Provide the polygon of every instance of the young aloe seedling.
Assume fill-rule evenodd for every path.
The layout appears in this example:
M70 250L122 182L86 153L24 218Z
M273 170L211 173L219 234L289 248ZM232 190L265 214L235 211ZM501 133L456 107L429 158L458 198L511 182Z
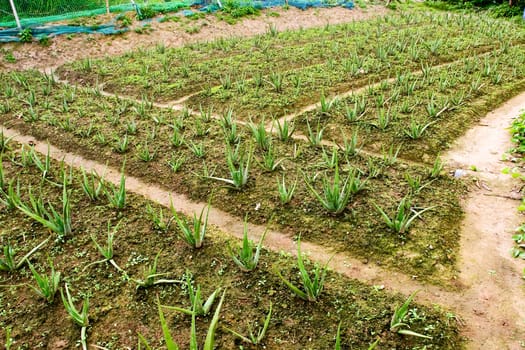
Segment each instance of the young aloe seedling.
M15 251L13 247L9 244L8 244L3 247L4 259L0 258L0 271L12 272L20 269L29 258L32 255L39 250L42 246L46 244L50 237L49 237L36 246L24 256L17 262L15 260Z
M51 304L54 300L55 295L59 288L60 278L61 275L60 272L56 272L54 268L53 261L49 258L49 263L51 270L50 276L39 274L33 266L28 260L28 265L30 269L37 284L37 287L30 285L30 286L36 293L38 295L43 298L49 303Z
M104 176L100 177L97 175L95 171L92 171L90 175L88 176L85 170L81 168L82 177L82 181L81 185L84 192L88 197L92 201L97 201L100 197L104 188L105 183Z
M14 341L12 337L11 338L11 334L12 330L11 327L7 327L5 330L6 335L5 344L5 350L10 350L12 345L13 345Z
M250 324L248 327L249 336L245 336L229 328L223 326L223 328L246 343L254 345L260 345L265 336L270 323L272 311L272 303L270 302L269 310L262 328L254 335L252 327Z
M18 178L17 181L16 191L14 184L15 178L8 182L7 192L0 188L0 204L4 205L8 210L11 210L17 208L17 204L21 201L20 196L20 188Z
M308 140L312 146L320 146L322 141L324 131L326 127L321 128L319 122L317 123L317 127L315 131L311 128L309 121L307 119L308 139Z
M323 289L328 265L331 259L331 257L322 268L317 263L315 266L312 278L310 275L304 264L304 258L300 249L300 239L299 237L297 249L297 266L299 270L303 286L303 290L296 286L288 280L283 277L281 273L277 271L278 275L285 284L289 287L291 291L299 297L304 300L315 302L319 296Z
M388 227L397 233L402 234L406 233L411 225L413 221L425 212L434 208L435 206L430 207L417 211L411 207L411 203L409 197L405 196L398 205L397 210L393 218L390 218L376 203L374 205L378 211L379 211Z
M230 254L235 263L242 271L247 272L251 271L255 269L258 263L262 246L262 243L268 231L268 228L266 228L259 241L256 247L254 247L254 242L248 239L247 215L244 221L244 227L243 242L242 247L237 255L234 253L229 245L228 246Z
M188 315L203 316L208 315L211 310L213 304L215 300L216 296L219 292L221 288L217 288L207 299L205 302L203 302L200 285L197 286L197 289L194 289L190 275L192 274L188 271L186 273L186 286L191 304L191 308L189 309L173 306L166 306L162 305L164 308L181 312Z
M3 163L3 153L4 152L0 151L0 194L2 194L5 188L6 180L4 172Z
M16 205L16 207L29 217L43 225L45 227L58 234L59 240L63 240L64 237L72 233L71 214L71 208L70 204L71 190L67 189L68 179L64 172L62 188L63 189L62 198L62 212L58 213L50 203L48 203L49 210L45 208L43 200L41 197L36 197L29 191L30 205L24 203L18 198Z
M114 243L114 236L120 224L121 223L117 224L114 228L111 228L111 224L108 220L107 229L107 237L106 246L102 246L96 241L95 236L92 235L91 238L95 245L98 250L105 259L88 264L84 269L92 265L100 263L108 262L116 268L120 272L127 277L127 274L122 268L118 266L113 257L114 257L113 245Z
M334 152L335 173L333 180L330 181L326 174L322 178L323 190L322 194L316 191L311 183L305 177L305 183L307 187L314 196L328 212L336 215L342 213L345 209L352 195L358 192L364 188L366 181L361 181L359 176L356 170L351 171L346 180L343 180L339 174L339 169L337 157L337 152Z
M335 342L335 350L341 350L341 320L338 325Z
M42 160L41 160L34 148L35 147L31 147L30 152L30 153L33 163L42 173L42 177L45 178L47 177L50 171L51 166L50 147L48 143L48 146L47 153L43 162Z
M283 173L282 181L277 180L277 184L278 188L279 198L282 204L286 204L290 202L297 186L297 178L295 181L292 185L287 187L284 174Z
M87 328L89 324L88 312L89 308L89 299L85 298L82 305L82 309L79 311L75 306L72 298L68 289L68 286L66 282L65 287L67 298L67 300L61 288L60 292L62 300L64 305L67 312L77 325L81 326L81 342L83 350L87 350L87 338L86 334Z
M217 177L211 176L207 176L208 178L224 182L228 184L235 190L241 190L248 182L249 177L249 173L253 151L251 148L246 159L247 160L240 160L238 166L235 165L230 155L227 160L229 171L230 171L231 179Z
M3 151L9 150L9 143L12 138L13 137L6 137L4 134L3 130L1 131L0 132L0 152L5 152Z
M169 229L168 228L169 223L164 217L164 212L162 208L161 208L157 211L148 203L146 206L146 212L150 218L153 224L154 229L165 232Z
M295 126L294 123L287 120L283 120L282 123L278 120L274 120L274 125L277 125L277 134L279 139L284 142L290 141L295 130Z
M104 187L104 191L109 202L113 207L119 210L124 209L126 205L126 200L125 177L123 169L121 175L120 184L118 188L111 184L112 183L108 183Z
M175 342L168 327L168 324L163 313L161 305L157 295L157 302L159 317L163 334L165 345L166 343L166 350L179 350L178 346ZM138 335L139 340L138 349L141 350L141 344L145 346L146 350L150 350L153 348L149 344L147 340L139 332Z
M225 296L227 290L224 290L220 300L210 324L205 341L205 343L202 350L214 350L215 336L216 329L218 324L220 313ZM190 338L189 350L199 350L197 339L196 324L196 313L193 309L192 316Z
M281 167L281 163L285 160L281 159L277 160L276 157L275 151L273 145L274 144L270 142L268 146L267 150L264 151L261 162L257 161L258 163L263 169L264 170L268 172L272 172L276 170L280 167Z
M403 322L408 313L408 309L409 305L417 293L419 291L415 291L414 293L409 296L402 306L396 309L392 317L390 325L390 331L395 332L399 334L414 336L428 339L432 339L432 337L421 334L410 330L403 327L409 327L409 325Z
M184 282L179 280L161 279L157 278L169 274L167 273L157 273L157 265L158 259L160 255L160 251L155 257L153 265L144 268L143 279L138 279L130 278L137 284L137 288L147 288L151 287L155 285L164 284L169 284L182 283Z
M217 327L222 306L226 293L226 289L225 289L217 306L213 317L210 323L207 334L205 339L205 343L203 349L204 350L213 350L215 342L215 334ZM192 340L196 339L195 338L196 332L194 331L195 325L195 319L196 315L193 312L192 319L192 335L193 333ZM190 350L198 350L198 346L191 347L190 345ZM193 342L195 346L197 342Z
M432 169L429 170L429 173L430 177L435 178L436 178L440 175L443 170L444 167L440 157L438 156L434 161Z
M426 129L438 121L432 121L425 124L426 123L421 123L417 121L414 119L412 119L409 125L404 131L405 134L411 139L416 140L421 138L426 130Z
M181 219L178 215L174 207L172 201L170 206L173 216L176 221L178 226L182 233L182 238L191 246L195 248L201 248L204 240L207 229L208 220L209 212L211 204L211 197L207 206L202 209L198 218L194 212L193 216L193 228L191 228L187 220L184 218ZM204 216L205 209L207 214Z

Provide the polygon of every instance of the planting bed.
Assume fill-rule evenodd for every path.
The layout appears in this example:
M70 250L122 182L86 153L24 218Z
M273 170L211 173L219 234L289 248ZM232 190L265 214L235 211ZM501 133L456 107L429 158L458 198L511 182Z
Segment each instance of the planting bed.
M478 15L409 11L377 19L321 28L279 32L271 25L266 34L250 38L231 38L173 48L162 45L102 59L86 59L66 64L48 75L35 71L0 72L0 125L90 160L97 161L162 189L231 214L237 225L244 220L270 228L277 237L298 240L326 250L326 261L332 252L382 271L402 276L414 289L425 285L424 298L455 305L466 288L458 265L462 212L460 204L469 184L447 174L439 157L460 136L489 111L525 88L525 29L515 24ZM170 272L168 278L181 279L189 273L206 296L220 285L228 293L221 312L220 325L244 332L252 321L262 324L272 301L274 314L264 344L268 349L333 349L338 322L342 320L342 339L347 348L365 348L381 337L380 348L461 349L454 314L414 305L406 318L412 330L433 336L432 340L401 336L389 330L390 317L402 298L329 272L323 295L313 304L294 297L278 275L278 271L298 282L295 258L264 250L258 269L251 273L241 273L228 255L228 244L236 245L230 233L211 227L202 249L188 248L168 210L130 194L125 209L111 208L105 196L90 202L80 188L81 173L71 169L71 199L74 232L51 240L30 260L39 270L49 269L45 257L51 256L78 302L89 295L91 302L89 342L111 349L136 346L138 332L159 347L162 334L155 297L163 304L187 306L187 289L180 284L138 288L132 278L141 278L142 270L159 255L159 272ZM33 276L26 265L16 272L2 274L1 302L8 304L0 321L2 328L13 327L13 335L24 348L70 348L78 338L79 330L68 318L59 300L47 307L25 285ZM6 181L2 184L4 201L9 195L9 180L27 203L32 192L60 209L63 194L60 165L53 163L49 174L38 173L27 144L22 150L15 142L1 154ZM0 203L0 221L4 226L1 243L18 247L18 258L50 234L18 209ZM115 259L127 272L123 275L108 263L90 264L101 259L90 237L103 241L107 234L107 221L116 228ZM182 348L188 348L191 318L165 309L169 326ZM241 342L220 326L217 338L218 348L240 348ZM150 206L165 215L161 222L172 222L168 229L154 228ZM196 319L199 339L203 341L211 316ZM27 315L45 313L53 316L31 318ZM285 201L285 192L293 189L293 195ZM461 304L471 315L471 303Z
M225 247L238 245L224 233L210 227L202 249L192 249L181 240L179 231L172 226L166 231L155 229L146 208L149 204L157 212L163 210L168 219L168 211L128 193L124 209L114 209L105 197L92 201L82 192L82 173L52 161L45 176L28 157L30 148L11 143L2 155L3 191L8 192L9 182L20 196L22 203L29 203L30 197L43 199L46 209L51 205L62 213L63 177L65 173L71 211L72 234L60 235L47 229L15 208L1 207L0 218L3 224L2 243L11 245L16 251L16 261L39 243L50 237L49 241L29 259L39 273L49 274L49 261L53 262L55 270L61 272L62 281L68 285L76 305L89 298L89 313L88 343L111 349L135 347L138 341L137 332L150 341L152 346L160 346L162 337L156 298L163 304L188 307L188 291L183 284L159 285L140 289L132 279L143 279L143 269L151 265L158 253L158 273L166 273L161 277L180 280L189 275L194 286L201 285L205 299L219 285L228 295L221 310L216 342L218 349L234 349L242 344L222 327L245 332L253 321L261 324L271 304L273 308L271 321L263 344L270 349L316 349L333 347L337 326L340 320L343 345L355 348L365 348L380 336L382 346L409 349L425 346L438 349L457 349L460 345L454 320L438 309L412 304L407 320L413 330L432 336L432 340L401 336L389 331L389 323L395 307L402 304L403 299L330 272L327 276L325 289L317 302L307 302L293 296L277 275L276 270L296 282L293 258L266 251L262 252L258 268L250 273L241 272L231 259ZM36 284L28 267L22 264L21 268L10 273L2 272L3 286L0 290L3 311L0 322L4 340L8 328L12 336L18 349L57 348L74 348L80 336L80 328L67 316L58 293L51 304L40 298L28 286ZM191 317L165 309L168 326L181 348L188 348ZM91 238L105 245L108 223L115 232L114 260L130 277L126 277L107 262L94 263L102 259ZM212 315L198 318L196 324L199 344L203 342ZM45 155L36 155L43 162ZM6 200L9 195L3 194L1 199Z
M369 83L419 69L422 64L433 66L523 43L525 36L510 24L484 17L444 14L428 14L408 12L407 14L388 16L371 21L356 22L323 28L279 33L269 29L268 34L249 39L217 40L205 45L193 45L178 49L166 49L163 45L149 51L132 52L119 57L97 60L88 59L69 64L57 70L60 76L73 82L93 86L100 83L106 91L163 102L175 101L191 94L187 104L192 108L211 108L219 114L232 108L242 120L276 117L293 112L309 104L318 102L322 94L331 95L365 86Z
M308 189L306 179L319 191L321 176L334 177L333 147L314 147L301 140L281 141L270 134L272 151L266 151L256 144L248 127L237 125L240 158L247 160L251 149L253 153L247 184L240 190L226 189L224 183L208 178L212 176L226 178L230 176L227 164L227 149L236 149L236 145L226 146L225 135L219 121L153 107L147 103L136 104L95 95L96 91L89 92L54 83L37 72L19 72L5 77L9 80L13 96L5 104L9 110L0 119L3 125L23 130L39 138L53 140L53 144L66 150L80 153L91 159L98 159L102 153L111 165L118 167L126 161L126 172L162 185L166 188L204 202L211 196L213 206L237 215L241 220L247 213L251 222L265 223L273 216L270 224L274 227L307 240L320 243L337 250L348 251L357 256L394 267L404 272L432 282L448 281L454 277L458 237L457 227L461 214L457 197L463 186L440 174L430 175L432 169L421 166L397 163L394 152L378 157L336 151L341 175L345 179L354 172L366 186L353 196L348 208L338 215L332 215L322 207ZM413 204L420 208L435 207L415 222L410 231L398 234L388 229L374 204L380 205L390 215L405 195L411 195ZM297 181L297 188L291 202L287 204L280 204L277 183L284 177L289 188ZM274 171L263 170L264 155L272 152L281 165ZM174 129L188 142L175 147L173 143ZM200 158L191 149L192 145L203 148L205 154ZM408 183L410 179L420 182L421 189L412 189ZM28 110L23 101L34 98L33 108ZM179 160L183 162L176 173L171 166ZM153 159L144 161L145 149ZM130 125L135 125L137 131L129 132ZM94 97L98 104L89 103Z

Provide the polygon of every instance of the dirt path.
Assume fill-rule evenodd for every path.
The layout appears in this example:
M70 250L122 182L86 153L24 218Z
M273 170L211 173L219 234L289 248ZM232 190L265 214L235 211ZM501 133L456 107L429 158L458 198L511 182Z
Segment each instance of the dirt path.
M458 308L467 325L465 335L471 339L470 349L522 349L525 341L525 286L520 273L524 266L523 261L514 259L510 255L512 244L511 235L515 228L524 220L517 212L518 201L507 198L516 196L515 190L519 184L508 175L501 174L501 169L507 165L501 160L503 155L511 146L509 133L507 129L520 110L525 108L525 93L522 93L487 115L477 126L469 130L462 138L457 141L445 158L452 169L462 169L478 180L479 188L475 187L464 203L465 217L462 227L461 249L459 266L461 283L465 285L465 289L458 301ZM467 171L471 166L477 167L477 172Z
M44 69L50 67L57 67L65 63L88 57L95 58L122 54L133 49L154 47L157 43L162 43L168 47L175 47L190 43L224 37L241 36L251 36L267 32L270 26L274 26L278 31L323 26L329 24L343 23L385 15L389 11L383 6L374 6L368 5L366 9L356 8L349 10L340 7L328 8L311 8L306 10L274 8L262 11L260 16L252 18L246 18L234 25L219 20L213 15L208 15L203 19L196 21L188 20L188 24L172 22L159 23L156 19L150 23L153 31L147 34L138 34L132 30L120 36L88 35L77 35L73 37L63 36L53 37L49 47L44 47L36 43L29 44L11 43L1 45L2 49L12 52L16 60L13 64L0 59L0 69L12 70L17 69ZM200 27L200 31L190 35L186 30L189 25ZM106 18L105 22L109 22L110 18Z

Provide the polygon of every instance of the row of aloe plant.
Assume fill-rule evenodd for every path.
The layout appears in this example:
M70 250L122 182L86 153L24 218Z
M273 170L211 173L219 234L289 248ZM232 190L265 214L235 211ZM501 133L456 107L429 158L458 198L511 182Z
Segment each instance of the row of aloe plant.
M155 258L153 265L146 268L143 280L132 278L115 262L113 245L119 225L112 227L108 221L106 245L102 245L92 236L93 243L104 259L87 265L85 269L94 264L106 262L112 265L124 276L135 282L138 287L148 287L160 284L169 283L186 284L192 306L188 309L176 307L166 307L174 310L184 312L192 316L192 332L195 332L195 317L209 313L216 297L221 289L215 290L205 302L202 298L199 285L195 290L191 285L188 272L186 281L178 280L168 280L160 278L165 274L157 272L157 264L159 253ZM59 288L61 278L60 272L56 271L52 261L49 261L50 275L39 274L29 262L29 257L50 239L47 239L21 259L15 263L14 254L11 250L4 248L6 259L1 266L13 266L13 270L19 269L26 261L37 283L37 287L32 287L38 295L52 303L56 292L60 291L65 308L72 319L81 329L81 343L83 348L87 349L87 328L89 324L89 299L85 298L80 309L76 307L70 292L68 284L65 284L65 292ZM278 275L294 294L305 300L314 301L319 298L324 286L328 262L323 267L315 266L313 271L309 272L305 265L305 259L301 249L299 239L297 267L300 273L302 283L302 287L298 287L282 276L281 272L277 272ZM266 232L265 231L256 246L248 237L248 227L245 219L243 244L237 255L230 247L230 253L236 264L244 271L250 271L256 268ZM255 344L261 344L271 319L272 307L271 304L263 326L255 334L251 328L247 337L227 327L223 328L245 342ZM220 310L226 291L224 291L215 312L205 344L209 348L213 348L213 335L216 329ZM399 329L403 326L402 320L406 315L406 310L404 314L400 313L396 318L396 323L391 327L393 331ZM195 216L193 220L207 221L207 213L204 220L203 213L205 209L209 212L209 205L203 209L199 218ZM64 176L63 189L71 185L71 172L68 177ZM97 184L97 181L103 181L92 174L92 184ZM163 331L166 337L169 331L163 324ZM141 343L148 348L146 339L142 338ZM83 179L89 179L85 171L82 171ZM196 338L192 334L192 344L196 344ZM91 200L97 199L92 195L87 197ZM173 215L177 215L172 206ZM91 187L83 183L83 187ZM63 169L62 174L68 174ZM416 335L407 333L399 332L403 334Z

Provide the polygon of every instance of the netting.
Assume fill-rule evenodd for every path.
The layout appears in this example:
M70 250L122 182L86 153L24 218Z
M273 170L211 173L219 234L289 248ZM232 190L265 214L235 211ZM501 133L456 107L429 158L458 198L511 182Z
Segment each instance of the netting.
M69 0L14 0L15 4L22 27L32 26L46 23L69 20L81 17L89 17L99 15L106 13L106 0L77 0L73 1ZM136 1L139 8L148 7L158 12L164 12L175 11L181 8L191 6L194 0L181 0L173 1L165 0L150 1L146 2ZM3 0L0 4L0 27L15 27L16 23L8 0ZM109 9L111 13L115 13L135 10L135 8L129 0L109 0Z
M116 26L114 21L101 25L92 26L80 25L64 25L42 26L47 23L66 21L82 17L90 17L107 13L106 0L14 0L22 28L29 28L33 38L39 39L45 36L49 37L62 34L87 33L118 34L128 29ZM193 7L198 11L213 12L220 9L221 0L142 0L133 2L129 0L109 0L109 12L114 13L132 11L136 11L138 15L142 13L158 13L175 12L182 9L187 9L180 14L186 17L194 13L188 8ZM253 7L259 9L286 5L304 9L311 7L322 7L341 6L347 8L354 8L353 0L222 0L237 7ZM21 31L17 26L10 4L8 0L0 0L0 28L9 28L0 31L0 42L21 41L20 35Z

